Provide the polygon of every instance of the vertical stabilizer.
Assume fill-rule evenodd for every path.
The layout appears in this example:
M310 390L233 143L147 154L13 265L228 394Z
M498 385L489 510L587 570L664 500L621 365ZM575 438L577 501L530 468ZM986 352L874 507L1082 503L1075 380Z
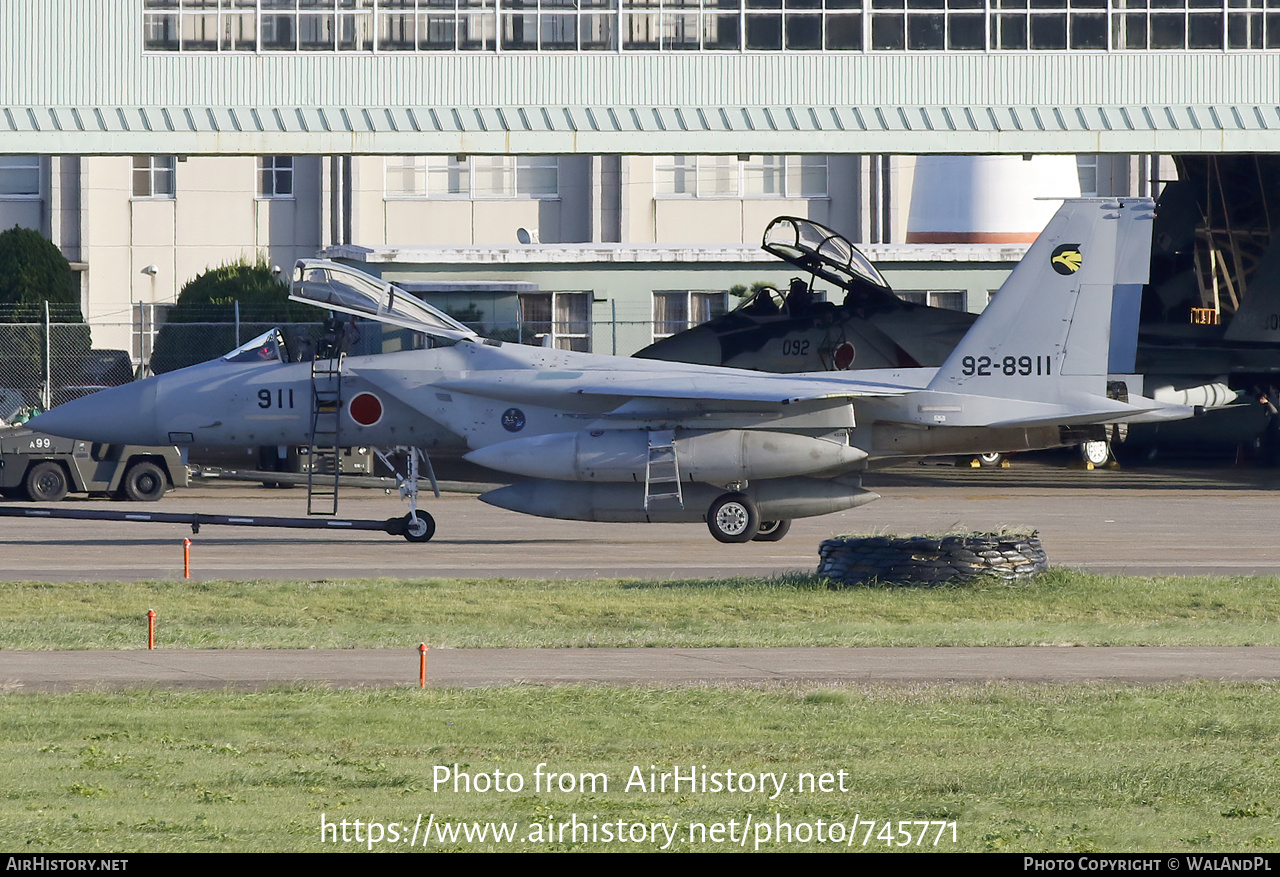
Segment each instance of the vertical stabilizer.
M1150 199L1073 199L1063 204L976 322L934 377L928 390L1044 402L1059 402L1075 392L1105 395L1107 373L1132 371L1140 294L1148 274L1154 205Z
M1280 242L1269 248L1260 260L1249 279L1249 285L1230 323L1225 330L1224 339L1230 342L1253 342L1280 343Z

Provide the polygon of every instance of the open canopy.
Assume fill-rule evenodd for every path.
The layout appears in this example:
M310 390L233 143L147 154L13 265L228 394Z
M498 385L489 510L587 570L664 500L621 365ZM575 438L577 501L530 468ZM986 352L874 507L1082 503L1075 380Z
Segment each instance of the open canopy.
M479 338L476 332L396 286L344 265L324 260L299 260L295 266L290 291L290 299L320 307L411 329L434 337L455 340Z
M871 288L884 291L891 291L889 284L866 256L844 237L823 225L801 218L784 216L773 219L764 232L762 247L765 251L829 281L848 291Z

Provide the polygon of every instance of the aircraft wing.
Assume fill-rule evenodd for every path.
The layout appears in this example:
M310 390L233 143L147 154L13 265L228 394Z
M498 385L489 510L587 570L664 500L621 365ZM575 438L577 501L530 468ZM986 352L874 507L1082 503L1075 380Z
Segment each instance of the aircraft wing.
M1010 426L1024 428L1051 425L1065 426L1104 423L1142 423L1184 419L1194 415L1193 407L1171 403L1165 403L1142 396L1133 396L1126 402L1095 396L1077 398L1073 405L1046 404L1042 406L1024 401L1013 402L1008 407L1011 418L993 421L987 425L994 427ZM1041 407L1041 411L1026 410L1032 406Z
M896 397L911 392L913 388L817 376L777 375L720 369L703 371L613 371L609 372L549 370L532 373L528 370L492 372L473 372L463 377L439 381L434 385L443 390L530 404L563 404L566 395L730 402L744 402L785 405L797 402L852 397Z

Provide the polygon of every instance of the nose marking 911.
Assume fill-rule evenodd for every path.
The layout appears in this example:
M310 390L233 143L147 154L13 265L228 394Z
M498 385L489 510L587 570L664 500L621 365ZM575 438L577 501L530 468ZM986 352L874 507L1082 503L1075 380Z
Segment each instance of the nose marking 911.
M291 409L295 407L293 388L278 388L273 389L267 388L258 389L256 393L258 407L264 409L272 408Z

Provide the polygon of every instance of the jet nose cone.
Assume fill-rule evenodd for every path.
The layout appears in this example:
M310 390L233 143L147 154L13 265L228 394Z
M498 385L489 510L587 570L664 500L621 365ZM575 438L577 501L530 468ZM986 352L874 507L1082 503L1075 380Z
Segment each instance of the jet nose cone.
M158 433L156 413L156 379L152 378L109 389L57 406L51 410L32 419L28 425L33 429L64 437L108 443L151 445L169 444L168 438Z

